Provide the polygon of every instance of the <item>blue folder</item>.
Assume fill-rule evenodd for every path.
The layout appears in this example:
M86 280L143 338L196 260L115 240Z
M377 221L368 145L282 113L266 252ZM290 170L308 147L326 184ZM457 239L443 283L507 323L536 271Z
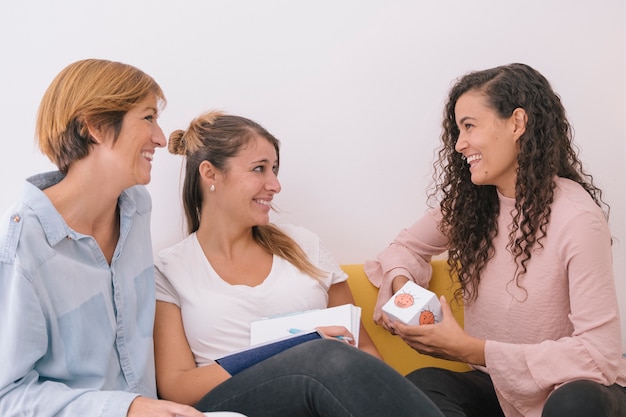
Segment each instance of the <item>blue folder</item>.
M250 347L227 355L215 360L221 366L232 376L242 371L255 364L271 357L283 351L300 344L309 341L319 339L323 337L317 330L305 333L299 334L274 341Z

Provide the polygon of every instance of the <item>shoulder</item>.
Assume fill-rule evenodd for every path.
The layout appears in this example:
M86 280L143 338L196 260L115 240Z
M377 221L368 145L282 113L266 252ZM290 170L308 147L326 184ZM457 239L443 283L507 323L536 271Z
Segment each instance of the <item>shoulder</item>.
M158 252L155 257L155 264L160 270L174 264L183 264L192 259L195 253L195 248L197 244L197 240L194 232L181 241L173 245Z
M585 214L600 219L605 219L602 209L598 206L590 195L581 185L574 181L564 178L556 178L556 186L554 195L553 212L558 212L559 216L569 219Z
M63 239L67 236L66 224L41 190L28 179L24 185L21 198L0 215L0 261L7 263L13 263L19 256L25 255L29 260L28 264L32 266L49 256L46 249ZM40 174L41 178L45 176Z
M21 203L16 203L6 210L0 217L0 243L2 249L0 251L0 262L7 263L13 263L15 258L24 220L25 206Z
M288 235L294 239L298 238L307 239L319 239L318 235L313 232L305 227L292 224L275 224L275 226Z
M306 252L314 248L318 248L320 243L320 239L318 235L310 230L304 227L291 224L277 224L275 226L290 237Z
M610 232L607 219L603 211L581 185L568 179L559 178L556 182L556 186L551 210L549 228L552 235L561 235L560 239L563 246L568 239L576 242L584 241L591 242L591 233L597 233L602 240L610 239Z

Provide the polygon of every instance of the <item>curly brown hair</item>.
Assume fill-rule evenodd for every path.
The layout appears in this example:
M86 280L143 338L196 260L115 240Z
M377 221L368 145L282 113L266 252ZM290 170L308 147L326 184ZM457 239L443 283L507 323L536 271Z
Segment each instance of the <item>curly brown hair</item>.
M457 275L461 285L456 295L468 302L475 300L481 272L494 253L493 240L497 233L497 218L500 208L496 187L491 185L474 185L467 164L455 149L460 132L456 122L455 107L459 97L470 91L483 94L486 102L500 118L509 118L517 107L524 109L527 115L526 129L519 141L518 165L515 189L515 208L507 248L513 255L517 266L515 281L519 286L519 277L526 272L532 249L535 245L541 246L550 218L556 177L563 177L579 183L590 195L598 206L603 208L608 219L609 207L602 200L602 191L594 185L592 176L585 173L573 140L573 132L560 99L544 76L528 65L516 63L485 70L470 72L459 79L450 91L443 118L441 139L442 145L434 165L434 186L429 195L431 199L438 200L442 216L440 227L449 239L448 263L453 273Z

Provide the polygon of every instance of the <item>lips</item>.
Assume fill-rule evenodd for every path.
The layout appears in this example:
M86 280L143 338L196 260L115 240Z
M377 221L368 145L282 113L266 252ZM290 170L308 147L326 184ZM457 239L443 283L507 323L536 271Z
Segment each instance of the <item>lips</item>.
M143 157L151 162L153 160L153 156L154 156L152 152L145 151L141 153L142 157Z
M482 156L479 154L474 154L470 155L465 158L468 165L469 165L470 169L477 164L482 160Z

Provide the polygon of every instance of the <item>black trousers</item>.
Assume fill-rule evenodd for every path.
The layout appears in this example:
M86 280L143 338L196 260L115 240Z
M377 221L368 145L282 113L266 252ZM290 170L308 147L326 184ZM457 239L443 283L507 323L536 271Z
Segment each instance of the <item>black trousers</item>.
M406 377L413 383L433 401L446 417L504 417L496 396L492 381L489 375L479 371L456 372L438 368L422 368L411 373ZM608 387L591 381L580 380L564 384L551 395L544 406L542 417L626 417L626 389L616 384Z

